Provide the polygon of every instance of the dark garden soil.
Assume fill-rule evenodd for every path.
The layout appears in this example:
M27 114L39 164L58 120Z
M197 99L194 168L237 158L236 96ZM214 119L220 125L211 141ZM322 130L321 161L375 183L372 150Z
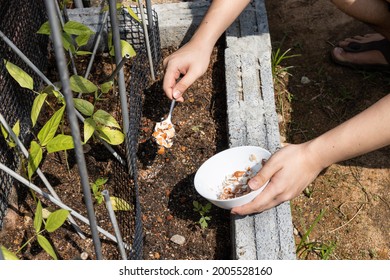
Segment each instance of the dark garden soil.
M231 259L230 216L228 211L212 207L208 227L202 229L198 223L200 215L193 210L193 202L207 203L194 191L193 180L195 172L206 159L227 147L225 84L224 73L223 40L220 40L213 53L208 71L186 92L186 102L177 104L173 114L173 122L177 132L172 149L159 149L152 139L153 128L169 111L170 102L163 94L160 79L154 82L145 90L138 153L138 165L144 239L144 259ZM347 36L373 31L339 12L329 1L315 1L276 0L266 1L273 51L280 49L299 56L283 60L280 67L294 66L275 80L275 101L280 120L281 142L300 143L317 136L365 109L390 91L389 73L371 73L352 70L334 65L329 58L329 50L339 40ZM326 170L299 196L291 202L295 238L299 248L298 257L312 259L328 258L333 259L390 259L390 171L390 148L385 148L360 157L333 165ZM42 169L65 204L86 215L74 154L70 152L67 159L64 153L49 154L45 158ZM15 193L0 235L0 244L16 253L33 234L33 215L35 208L31 194L27 190ZM93 244L87 226L79 224L87 234L87 239L81 239L68 224L47 236L61 259L79 258L84 251L90 259L95 259ZM111 158L100 145L92 144L85 154L91 183L100 177L112 178L117 170ZM49 259L48 255L34 241L19 251L17 256L22 259ZM98 224L109 232L113 232L104 204L95 205ZM102 236L102 252L105 259L120 259L116 245ZM100 59L102 64L97 66L101 75L109 76L111 67ZM175 234L185 238L181 245L170 240ZM109 180L106 185L110 191L114 190L113 182ZM117 95L111 95L113 105L118 104ZM326 211L320 220L314 223L321 211ZM174 50L163 50L163 58ZM312 224L313 228L306 238L302 239ZM177 1L151 1L156 3Z

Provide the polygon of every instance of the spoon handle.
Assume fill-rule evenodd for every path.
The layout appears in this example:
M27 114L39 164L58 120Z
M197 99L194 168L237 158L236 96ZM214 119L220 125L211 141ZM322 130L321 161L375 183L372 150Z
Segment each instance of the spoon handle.
M173 99L172 100L168 116L167 115L167 120L171 121L172 114L176 101L177 100Z

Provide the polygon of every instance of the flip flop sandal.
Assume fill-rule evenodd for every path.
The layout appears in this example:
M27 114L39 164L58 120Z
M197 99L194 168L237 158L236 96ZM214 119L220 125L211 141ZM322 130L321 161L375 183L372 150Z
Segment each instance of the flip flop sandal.
M365 43L351 42L345 47L342 48L347 52L356 53L374 50L380 51L388 63L387 65L383 64L360 64L343 61L338 60L331 51L331 55L334 62L341 65L350 67L356 69L375 71L390 71L390 42L386 39L381 39L383 40L369 42Z

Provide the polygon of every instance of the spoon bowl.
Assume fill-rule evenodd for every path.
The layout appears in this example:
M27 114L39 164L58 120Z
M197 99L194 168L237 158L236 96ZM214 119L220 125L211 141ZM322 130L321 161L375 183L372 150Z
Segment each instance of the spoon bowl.
M172 147L173 143L173 138L175 135L175 129L173 124L172 123L172 113L175 106L176 101L177 100L173 99L172 100L169 112L167 118L160 122L156 123L156 124L153 135L158 145L163 147L168 148Z

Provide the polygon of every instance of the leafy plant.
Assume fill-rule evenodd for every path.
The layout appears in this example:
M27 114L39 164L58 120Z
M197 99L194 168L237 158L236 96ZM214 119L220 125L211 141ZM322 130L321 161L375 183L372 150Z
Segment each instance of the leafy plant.
M211 219L211 216L206 215L210 212L212 206L211 203L207 203L206 205L203 205L197 201L193 201L193 207L194 205L193 211L199 213L200 217L199 221L197 223L202 227L200 228L204 229L208 227L208 221L212 220Z
M26 88L32 91L37 95L34 100L31 112L31 120L34 127L45 102L55 111L37 134L37 139L31 141L29 152L28 169L27 167L29 180L38 168L43 157L44 149L49 153L74 149L73 139L71 135L66 135L62 133L57 133L59 127L63 125L63 120L65 109L65 102L59 91L50 85L40 92L34 91L34 82L30 75L17 66L8 61L3 60L9 73L18 83L21 87ZM88 101L78 98L74 98L75 108L87 117L84 122L84 143L86 143L96 131L100 138L112 145L120 145L124 140L124 136L117 121L107 112L100 109L95 111L95 105ZM83 94L86 93L94 93L96 97L95 100L99 101L101 95L108 92L111 88L112 83L110 82L97 86L85 78L76 75L70 76L70 84L72 91ZM46 101L50 95L54 96L58 104L52 104ZM4 137L9 136L4 134L4 129L2 129ZM14 145L10 140L8 145ZM18 132L18 128L16 125L15 132ZM60 107L57 111L53 107Z
M336 246L335 242L331 242L328 244L318 241L310 241L309 235L315 227L325 214L325 210L321 210L320 214L316 218L309 228L302 236L300 242L297 247L296 252L299 257L305 259L312 253L316 254L320 259L324 260L328 259L333 252L335 250Z
M108 181L108 178L98 178L95 182L91 184L91 187L93 195L97 203L100 204L103 202L104 198L102 193L104 184Z
M87 44L90 38L95 32L88 27L81 23L74 21L68 21L63 25L62 39L63 45L65 49L75 55L83 55L90 54L91 52L79 50L81 49L79 48ZM49 22L47 20L40 28L37 32L38 34L49 35L51 34L51 31Z
M44 213L41 202L38 199L37 206L35 212L33 224L34 230L34 235L28 240L23 244L16 254L13 254L6 250L4 250L9 258L17 259L16 255L19 252L27 245L31 243L35 238L41 247L54 259L58 259L54 249L52 245L44 235L45 232L51 233L55 231L63 225L69 215L69 211L64 209L60 209L48 214L46 219L44 216Z

